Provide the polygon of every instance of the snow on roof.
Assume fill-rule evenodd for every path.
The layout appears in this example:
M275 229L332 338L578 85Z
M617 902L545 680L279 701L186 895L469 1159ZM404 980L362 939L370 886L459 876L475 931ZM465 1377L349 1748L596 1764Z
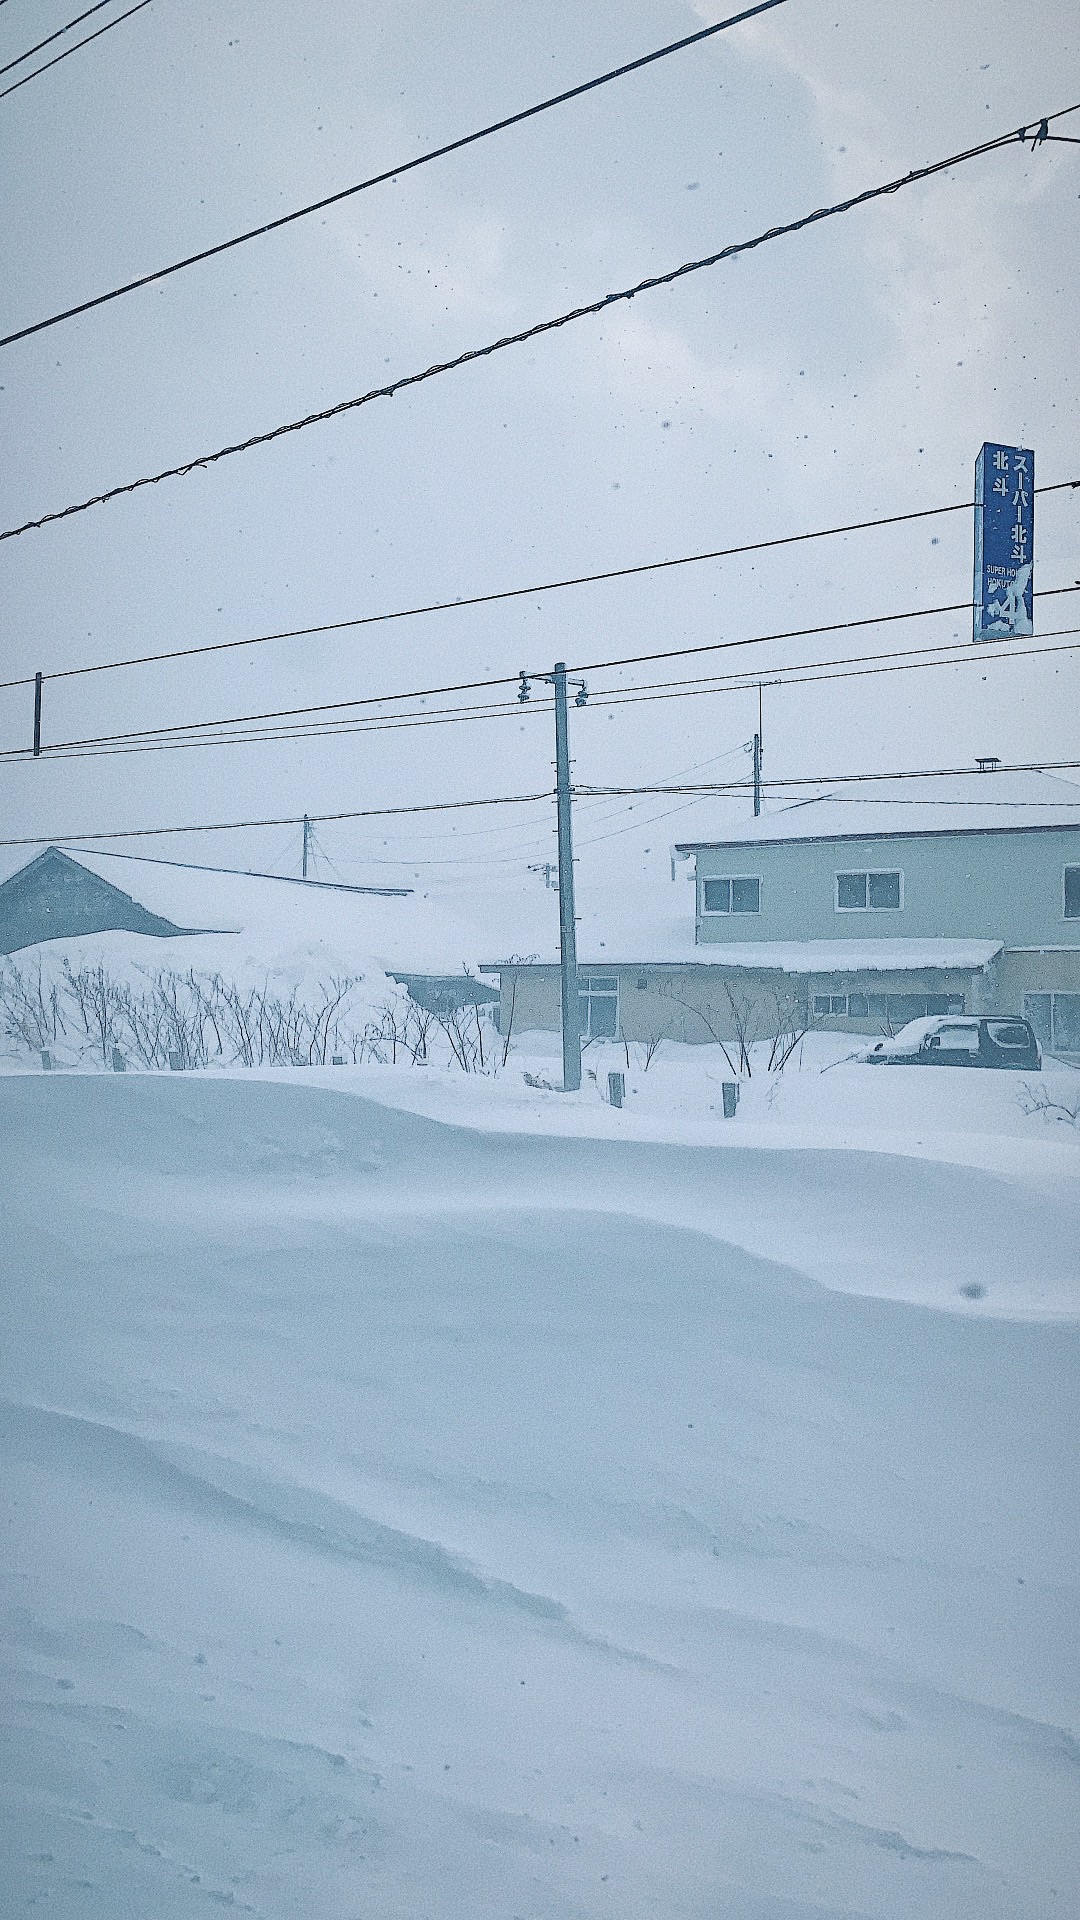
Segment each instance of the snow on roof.
M791 975L845 974L854 972L983 970L1003 949L1002 941L909 938L791 942L671 943L669 947L618 946L609 941L601 948L578 941L578 965L597 971L652 966L712 967L721 970L777 971ZM537 957L540 964L557 965L557 953L553 950ZM487 963L487 971L497 971L501 963ZM513 962L501 962L507 969Z
M1080 828L1080 784L1042 772L974 772L875 782L864 787L838 785L827 791L771 801L759 818L727 807L717 816L717 830L712 838L680 843L680 851L695 851L710 845L723 846L820 838L866 838L912 834L1035 829L1068 826Z
M127 934L147 962L202 966L228 964L234 952L237 965L312 965L347 973L367 962L388 972L436 975L473 971L493 952L534 957L558 951L558 897L534 874L501 875L484 880L420 882L407 897L390 897L298 884L293 880L179 865L116 853L86 852L74 847L64 849L72 859L131 894L139 904L177 925L214 931L167 942ZM593 948L617 938L624 946L673 957L694 945L694 895L691 887L664 879L581 886L578 900L581 939ZM38 853L35 847L8 864L13 872Z

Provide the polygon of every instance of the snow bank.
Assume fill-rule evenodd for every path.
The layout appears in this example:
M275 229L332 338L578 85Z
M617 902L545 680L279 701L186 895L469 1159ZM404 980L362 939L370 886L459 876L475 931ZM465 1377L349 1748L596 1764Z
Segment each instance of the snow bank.
M1075 1268L1076 1186L1043 1196L1019 1180L883 1154L710 1148L456 1129L316 1086L206 1075L10 1076L0 1081L0 1175L9 1279L0 1308L0 1437L5 1553L0 1571L4 1768L0 1874L12 1912L36 1903L63 1920L198 1920L226 1909L315 1920L473 1920L482 1913L564 1920L852 1920L1037 1920L1078 1907L1076 1583L1078 1328L990 1312L999 1287L1033 1299ZM883 1293L909 1289L956 1312L856 1296L859 1279Z
M560 1036L527 1031L513 1038L503 1067L501 1041L495 1045L493 1071L466 1076L434 1060L427 1069L381 1067L370 1060L360 1069L319 1070L312 1078L321 1086L452 1124L486 1131L700 1147L724 1150L842 1151L939 1161L1021 1178L1046 1191L1080 1179L1080 1069L1048 1056L1039 1073L971 1069L862 1066L857 1059L866 1042L849 1035L808 1034L781 1074L767 1072L768 1043L752 1047L749 1079L717 1046L688 1046L665 1041L649 1061L641 1044L593 1043L583 1053L583 1085L579 1096L562 1094ZM734 1120L723 1118L723 1082L739 1082L739 1104ZM623 1074L626 1104L618 1111L608 1101L608 1073Z
M115 930L71 941L52 941L0 958L0 1048L11 1062L47 1053L52 1066L109 1065L116 1050L125 1062L150 1067L220 1065L362 1057L390 1016L400 1025L408 1018L408 996L373 962L331 950L321 941L268 942L217 935L159 940Z

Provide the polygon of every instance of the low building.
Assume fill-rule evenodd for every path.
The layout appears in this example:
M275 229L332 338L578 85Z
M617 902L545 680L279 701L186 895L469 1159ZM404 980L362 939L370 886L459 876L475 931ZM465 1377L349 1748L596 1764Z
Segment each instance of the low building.
M597 949L578 943L583 1036L633 1041L759 1038L796 1025L865 1034L891 1030L927 1013L1024 1011L1047 1049L1080 1054L1080 787L1051 776L988 771L939 779L885 782L871 790L842 788L740 821L721 836L678 846L674 855L693 864L694 914L680 937ZM502 1030L560 1025L557 956L499 964Z
M491 1005L499 999L498 990L474 978L466 971L453 974L400 972L391 971L390 977L405 988L416 1005L437 1016L447 1017L464 1012L467 1008Z
M112 930L133 932L160 939L168 939L199 930L179 926L142 906L134 898L54 846L50 846L0 884L0 954L14 953L46 941L77 938Z

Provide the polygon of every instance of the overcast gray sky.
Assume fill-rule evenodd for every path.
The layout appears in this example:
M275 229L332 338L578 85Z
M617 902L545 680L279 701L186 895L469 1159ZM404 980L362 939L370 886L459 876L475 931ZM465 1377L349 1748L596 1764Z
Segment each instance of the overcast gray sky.
M307 433L0 545L4 676L367 613L965 498L984 438L1035 446L1040 483L1078 477L1076 313L1080 310L1080 147L1015 148ZM792 1L770 14L542 118L0 353L3 527L362 391L1080 99L1080 13L1072 0ZM281 0L160 0L0 104L0 330L4 332L402 159L720 17L724 8L678 0L370 0L363 6L288 6ZM961 600L971 589L970 516L494 607L46 686L46 740L352 696ZM0 768L6 831L31 835L388 805L548 786L550 721L532 713L468 726ZM766 692L767 769L772 776L1075 754L1078 667L1069 655ZM752 733L757 700L744 693L574 714L579 779L646 782L722 757ZM429 819L412 828L326 827L324 845L357 878L380 860L444 856L448 830ZM969 636L968 621L949 615L904 628L761 648L759 666ZM1080 493L1038 503L1036 587L1080 579ZM549 845L546 806L468 822L463 848L524 861ZM0 10L0 65L78 11L71 0L12 0ZM155 850L218 860L286 858L293 841L281 833L164 842ZM25 688L0 695L0 745L28 743L32 701ZM1042 605L1041 628L1080 627L1080 596ZM608 843L637 858L636 835Z

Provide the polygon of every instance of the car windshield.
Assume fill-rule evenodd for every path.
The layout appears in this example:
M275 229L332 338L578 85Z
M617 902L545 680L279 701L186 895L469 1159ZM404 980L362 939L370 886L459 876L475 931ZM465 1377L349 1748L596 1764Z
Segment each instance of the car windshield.
M906 1024L887 1044L895 1047L912 1048L917 1047L929 1035L940 1030L942 1023L941 1017L922 1017Z

